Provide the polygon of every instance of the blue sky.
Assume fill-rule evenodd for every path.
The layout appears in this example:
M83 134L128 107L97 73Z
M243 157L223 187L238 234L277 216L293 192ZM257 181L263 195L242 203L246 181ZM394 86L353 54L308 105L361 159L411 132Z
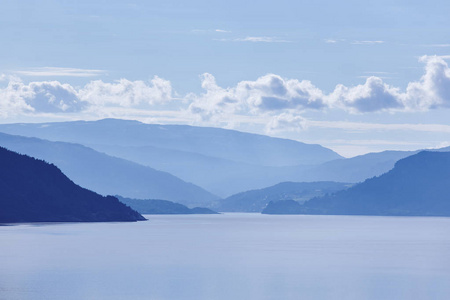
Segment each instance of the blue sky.
M83 119L92 120L107 117L137 119L146 122L220 127L290 138L310 143L319 143L347 156L388 149L416 149L450 145L450 19L450 3L446 1L339 1L133 1L3 1L0 5L0 123L29 122Z

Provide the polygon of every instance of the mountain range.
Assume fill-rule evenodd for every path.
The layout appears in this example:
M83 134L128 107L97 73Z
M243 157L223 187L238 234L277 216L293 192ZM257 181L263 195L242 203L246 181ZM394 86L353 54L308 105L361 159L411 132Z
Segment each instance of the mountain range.
M371 178L346 190L340 191L333 194L311 199L302 205L291 201L275 202L270 203L263 212L269 214L277 213L302 214L369 215L425 216L450 216L450 152L438 152L424 151L398 161L392 170L378 177Z
M295 141L223 129L175 125L164 125L146 124L135 121L108 119L96 121L85 121L32 124L0 124L0 132L57 141L76 143L84 145L101 152L170 173L186 181L197 185L213 193L223 197L247 190L266 187L284 181L293 180L297 181L297 173L308 166L342 158L335 152L319 145L310 145Z
M0 133L0 146L52 163L62 170L75 183L103 195L119 194L128 199L162 199L179 203L191 207L202 206L224 211L258 212L264 209L264 213L356 214L438 215L437 211L401 207L397 208L377 207L375 199L390 199L395 203L404 198L401 193L390 196L383 189L391 191L400 186L407 192L410 183L417 186L426 181L425 191L431 186L443 192L443 187L434 187L432 182L420 179L420 169L428 166L418 164L408 169L415 177L409 182L402 182L397 170L405 167L410 158L433 154L421 153L437 153L435 157L445 157L450 148L437 149L438 152L400 151L387 151L363 155L347 159L324 147L230 130L187 126L146 124L135 121L106 119L92 122L83 121L56 123L26 124L1 124L0 130L11 134ZM418 189L407 196L419 203L415 196L422 195ZM159 206L171 209L176 207L164 202L155 203ZM220 200L211 190L226 198ZM445 171L436 169L436 173L445 175ZM437 158L429 159L436 168L439 164L433 164ZM433 178L431 170L426 179ZM366 205L356 209L362 202ZM447 164L444 158L441 165ZM381 182L378 186L372 182ZM371 209L366 208L370 202Z
M87 188L103 195L113 195L118 194L133 198L150 198L172 200L192 207L196 206L209 205L218 199L218 197L193 184L184 181L168 173L156 170L149 167L98 152L83 145L61 142L54 142L33 138L16 136L0 133L0 145L14 151L47 161L54 164L64 172L69 178L82 187Z
M214 208L215 209L222 212L261 212L267 205L271 201L293 200L300 203L307 201L312 198L348 188L352 184L333 182L283 182L276 185L262 189L249 191L236 194L222 200L220 200Z
M97 121L83 121L35 124L31 123L5 124L0 125L1 132L25 136L33 136L49 140L79 143L85 145L119 145L125 147L142 147L151 146L164 149L175 150L189 153L196 153L201 155L250 164L266 166L287 166L303 164L316 164L339 158L338 154L331 150L321 146L308 144L286 139L274 138L267 136L217 128L188 126L184 125L167 125L147 124L136 121L113 119L104 119Z
M351 158L344 158L329 149L316 145L310 145L294 141L222 129L175 125L165 125L147 124L135 121L110 119L95 121L84 121L30 124L0 124L0 131L12 134L64 142L66 147L85 147L83 151L102 158L105 163L100 166L96 159L87 159L94 167L79 165L83 160L71 154L72 149L58 155L38 153L35 146L29 147L25 150L11 143L3 145L24 153L53 162L78 183L103 194L119 194L126 197L144 199L163 199L182 203L191 207L214 205L219 197L226 198L245 191L261 189L283 182L312 182L327 181L357 183L371 177L378 176L391 170L397 161L414 154L419 151L387 151L362 155ZM108 174L102 182L101 175L109 168ZM444 148L440 151L449 151Z

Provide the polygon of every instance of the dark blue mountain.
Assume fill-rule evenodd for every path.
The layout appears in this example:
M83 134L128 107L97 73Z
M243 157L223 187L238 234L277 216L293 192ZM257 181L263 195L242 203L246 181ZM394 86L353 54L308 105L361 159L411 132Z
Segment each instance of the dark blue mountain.
M87 188L104 195L110 195L119 194L127 197L138 198L152 198L169 200L182 203L189 206L209 205L219 198L193 184L185 182L169 173L163 172L122 159L109 156L78 144L59 142L52 142L39 139L16 136L0 133L0 145L17 152L39 158L54 164L76 183L83 187Z
M282 205L286 206L285 211L290 211L294 213L309 214L362 215L386 215L409 216L450 216L450 152L436 152L424 151L398 161L392 170L380 176L369 179L346 190L330 195L309 200L302 205L298 204L297 211L292 203L271 203L262 213L278 213L283 212Z
M115 197L109 196L105 197L76 185L55 166L28 156L18 154L0 146L0 223L29 222L95 222L118 221L131 221L146 220L140 214L120 202Z

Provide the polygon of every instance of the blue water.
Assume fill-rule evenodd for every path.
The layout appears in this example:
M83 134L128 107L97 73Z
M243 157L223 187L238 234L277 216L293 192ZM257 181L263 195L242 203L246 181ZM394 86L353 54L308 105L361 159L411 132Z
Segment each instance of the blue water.
M147 216L150 221L133 223L43 224L32 224L13 226L0 226L0 299L239 299L450 299L450 218L386 217L323 216L273 216L254 214L211 215Z

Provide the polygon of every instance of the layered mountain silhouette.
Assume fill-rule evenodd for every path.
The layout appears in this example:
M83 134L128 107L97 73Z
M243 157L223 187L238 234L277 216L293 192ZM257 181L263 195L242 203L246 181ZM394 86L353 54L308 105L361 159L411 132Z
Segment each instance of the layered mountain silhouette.
M122 159L106 155L84 146L77 144L61 142L52 142L35 138L16 136L0 133L0 146L47 161L56 165L70 178L77 184L101 194L106 195L118 194L133 198L152 198L169 200L182 203L189 206L209 205L218 199L218 197L193 184L188 183L168 173L163 172Z
M80 121L74 122L34 124L0 124L0 131L7 133L56 141L79 143L110 155L122 158L160 170L168 172L188 182L192 182L213 193L223 197L247 190L266 187L284 181L297 181L299 170L305 169L304 165L313 165L341 158L338 154L319 145L311 145L289 140L223 129L173 125L163 125L145 124L135 121L107 119L93 122Z
M32 124L0 124L0 131L12 134L37 137L54 141L61 141L81 144L103 153L137 163L151 168L169 173L223 198L245 191L265 188L283 182L307 182L328 181L358 183L372 177L380 175L392 169L396 161L417 153L417 151L388 151L368 154L346 159L326 148L316 145L310 145L290 140L280 139L230 130L176 125L163 125L145 124L135 121L110 119L95 121L85 121ZM169 197L159 194L127 194L117 190L115 193L134 198L147 198L164 199L178 202L183 196ZM207 204L200 201L188 206Z
M136 121L112 119L104 119L97 121L84 121L38 124L6 124L0 125L0 131L13 134L38 137L50 140L80 143L84 145L116 145L136 147L149 146L186 152L251 164L269 166L286 166L302 164L317 164L341 157L337 153L319 145L312 145L286 139L274 138L266 136L216 128L185 126L187 125L164 125L146 124Z
M410 156L419 152L420 151L384 151L382 152L365 154L345 159L339 159L327 162L310 168L298 176L307 181L323 180L330 181L350 182L354 183L364 181L365 179L380 175L392 169L397 161L403 158Z
M217 205L214 209L225 212L261 212L267 205L270 201L293 200L296 202L302 203L312 198L345 189L352 185L346 183L330 182L284 182L267 188L239 193L219 201Z
M206 208L199 207L189 208L181 204L165 200L151 199L137 199L125 198L120 196L116 196L120 201L135 210L142 214L216 214L218 213L210 209Z
M380 176L369 179L346 190L330 195L311 199L302 205L288 201L270 203L262 213L283 213L357 215L386 215L409 216L450 216L450 152L436 152L424 151L398 161L392 170Z
M0 146L0 222L4 223L25 222L95 222L118 221L131 221L146 220L140 214L120 202L115 197L109 196L105 197L78 186L68 178L55 166L28 156L17 154Z

